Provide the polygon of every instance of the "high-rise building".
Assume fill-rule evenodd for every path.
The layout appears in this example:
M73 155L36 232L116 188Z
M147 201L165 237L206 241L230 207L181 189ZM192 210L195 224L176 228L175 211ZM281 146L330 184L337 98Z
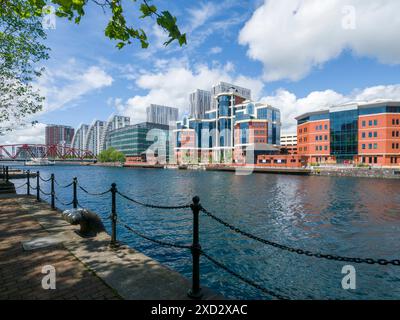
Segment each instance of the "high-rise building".
M146 109L147 117L147 121L145 122L152 123L153 123L165 125L170 125L171 122L175 123L178 119L179 112L178 108L176 108L160 105L152 104Z
M47 125L45 129L45 144L48 145L56 145L71 146L71 144L74 134L74 130L73 128L69 126L59 125L54 125L50 124L52 125Z
M400 166L400 102L394 101L378 101L363 103L352 103L335 106L324 110L306 113L296 118L298 123L297 131L298 139L298 153L304 157L308 163L335 163L344 164L348 163L387 166Z
M110 147L110 137L109 133L114 130L122 128L126 126L130 125L130 119L131 118L123 116L114 115L110 116L106 124L102 134L100 144L101 148L100 152L103 150L105 150Z
M206 111L209 111L211 108L211 93L212 92L198 89L197 90L193 92L189 95L190 117L191 118L199 119L204 118Z
M75 133L71 144L72 148L79 150L85 150L86 148L86 139L87 133L89 129L89 125L85 124L81 124L75 131Z
M102 140L104 129L105 131L106 121L94 120L87 131L85 145L85 149L90 151L96 156L102 151L101 138Z
M225 82L219 82L219 83L213 86L211 91L212 97L212 109L215 109L217 105L217 101L216 99L217 95L223 93L234 92L245 99L246 100L251 100L251 90L246 88Z
M256 156L259 150L273 150L275 146L280 144L280 130L281 126L279 109L270 106L262 103L253 103L235 91L228 88L228 91L220 93L215 96L216 104L217 108L206 111L204 119L184 118L182 122L177 122L177 128L175 131L175 149L178 162L185 162L184 158L196 154L197 159L201 162L207 162L211 159L215 162L238 162L243 163L247 155L248 148L253 149ZM253 162L256 160L254 156Z

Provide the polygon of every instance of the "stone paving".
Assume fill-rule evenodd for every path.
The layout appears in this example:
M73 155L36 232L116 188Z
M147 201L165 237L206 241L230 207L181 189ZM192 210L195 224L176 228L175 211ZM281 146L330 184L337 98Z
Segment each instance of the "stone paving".
M0 195L0 299L127 299L150 300L188 299L187 292L190 287L190 281L178 273L166 267L128 246L122 245L116 250L109 247L110 238L108 234L100 233L96 238L82 238L75 232L80 227L70 225L61 218L60 212L51 210L50 206L45 202L37 203L34 197L17 195ZM53 265L56 270L56 290L46 290L42 288L42 279L46 274L41 273L44 265ZM222 297L205 288L203 299L221 299Z
M0 198L0 299L120 299L119 295L86 267L64 247L61 243L47 247L26 251L23 247L22 243L38 237L45 237L49 234L32 215L32 211L22 206L21 202L25 201L26 197ZM46 290L42 288L42 279L47 275L42 272L42 268L47 265L53 265L56 271L56 290Z

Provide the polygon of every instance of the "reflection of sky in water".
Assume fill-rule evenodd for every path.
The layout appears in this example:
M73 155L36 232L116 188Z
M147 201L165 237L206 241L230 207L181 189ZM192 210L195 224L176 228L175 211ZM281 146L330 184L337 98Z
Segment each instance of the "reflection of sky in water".
M167 170L56 166L51 168L40 168L43 174L54 172L61 183L68 183L74 174L88 191L106 190L112 181L116 182L120 191L145 202L172 205L186 203L195 195L199 195L203 206L227 221L245 230L270 240L308 250L350 256L378 258L400 258L400 180L389 180L324 177L311 177L259 174L240 176L225 172L202 172ZM358 290L351 292L341 290L341 263L300 256L269 247L236 234L206 217L200 216L201 244L206 251L239 273L247 276L270 289L281 292L293 298L340 298L347 299L378 298L400 298L399 277L400 268L363 265L356 265ZM121 217L135 228L155 238L181 243L191 243L191 212L186 210L167 212L139 207L119 198L117 208ZM119 236L134 247L190 277L191 261L189 252L161 247L137 238L119 228ZM268 298L256 290L236 280L221 270L217 269L202 259L202 280L205 285L215 288L229 297L244 298ZM79 193L81 204L98 212L104 217L110 213L110 199L106 196L93 198ZM59 197L67 202L71 201L71 190L57 190Z

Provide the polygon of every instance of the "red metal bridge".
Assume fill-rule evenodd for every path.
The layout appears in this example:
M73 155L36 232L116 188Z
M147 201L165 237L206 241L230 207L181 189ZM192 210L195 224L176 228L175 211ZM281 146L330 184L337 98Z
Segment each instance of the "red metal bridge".
M14 144L10 145L0 145L0 160L28 160L32 158L48 158L54 160L74 161L79 160L94 160L96 158L92 152L88 150L77 149L61 145L28 144Z

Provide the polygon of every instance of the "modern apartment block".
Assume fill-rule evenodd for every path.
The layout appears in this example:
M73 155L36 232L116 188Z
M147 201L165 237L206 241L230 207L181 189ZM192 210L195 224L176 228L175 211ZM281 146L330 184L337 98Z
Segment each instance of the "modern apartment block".
M175 108L161 105L151 104L146 110L147 115L147 119L146 122L150 123L154 123L164 125L170 125L171 122L174 123L178 120L179 112L178 108Z
M213 86L211 90L212 100L212 104L211 108L215 110L217 107L217 101L215 97L222 93L233 92L235 92L246 100L251 100L251 89L246 88L229 83L225 82L219 82L219 83Z
M89 125L85 124L81 124L75 131L75 133L71 144L72 148L79 150L86 150L86 139L87 133L89 129Z
M45 131L45 144L48 145L58 145L71 146L72 141L74 134L74 128L73 128L69 126L59 125L55 125L51 124L46 126Z
M400 165L400 102L392 101L379 101L367 103L351 103L332 107L327 110L306 113L296 118L298 122L298 153L304 157L308 163L332 163L337 164L348 163L387 166Z
M198 89L196 91L192 92L189 96L189 102L190 116L188 117L198 119L204 118L206 112L210 110L211 108L211 93L212 92Z
M111 146L110 141L110 132L127 126L130 125L130 119L131 118L123 116L114 115L110 116L106 124L101 137L100 143L101 147L101 151L105 150Z
M168 157L168 133L169 126L153 123L144 122L139 124L124 126L126 127L119 128L109 132L109 145L125 154L127 157L127 162L146 161L146 152L150 147L156 143L157 148L153 152L158 155L164 154Z
M96 156L102 151L102 143L101 143L104 131L106 126L106 121L94 120L92 124L90 126L87 132L85 143L85 145L86 149L90 151Z
M219 93L214 97L216 108L210 110L205 113L205 117L201 119L191 118L185 118L181 121L177 122L177 129L174 130L176 143L175 148L176 158L178 162L186 162L195 157L197 162L209 163L211 159L214 162L228 162L245 163L248 149L256 158L257 152L267 152L273 149L272 146L280 144L280 111L277 109L265 104L252 102L229 87L226 92ZM247 89L248 94L251 91Z
M297 154L297 134L282 134L281 137L281 142L280 144L283 149L286 149L289 154Z

